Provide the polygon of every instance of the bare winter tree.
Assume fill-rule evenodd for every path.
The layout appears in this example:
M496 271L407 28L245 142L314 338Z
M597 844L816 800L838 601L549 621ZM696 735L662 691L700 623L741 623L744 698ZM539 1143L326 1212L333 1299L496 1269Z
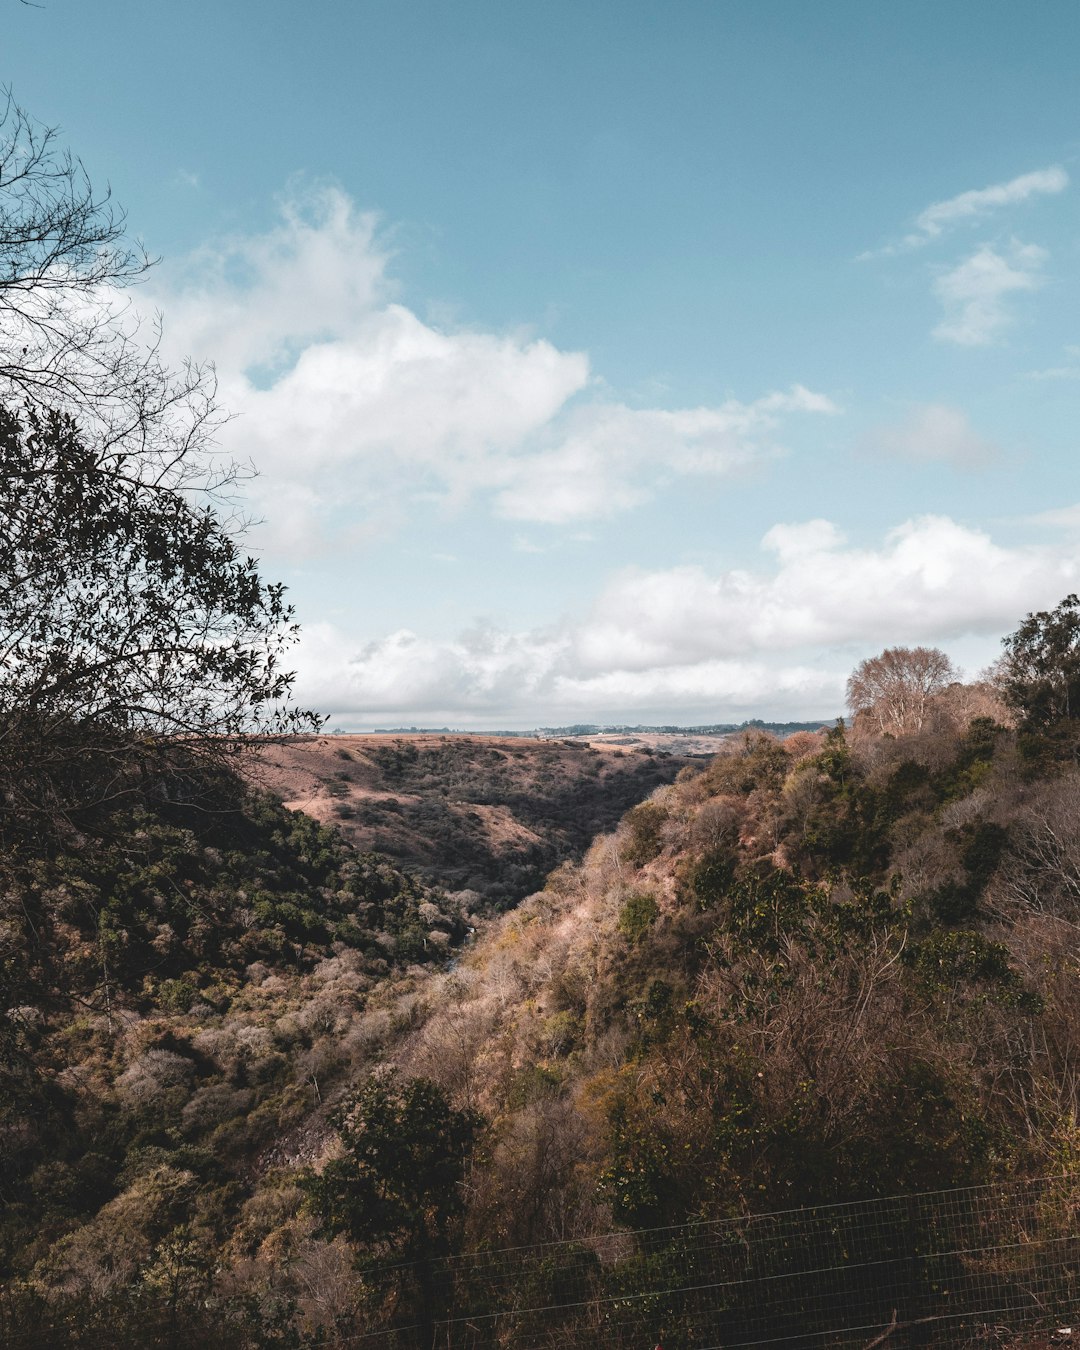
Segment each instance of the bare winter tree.
M853 716L866 716L874 722L881 733L897 736L918 732L925 723L933 697L958 678L958 673L946 655L938 649L923 647L897 647L887 649L877 656L866 659L858 665L847 682L847 702Z
M215 489L234 480L234 470L206 454L219 421L212 370L189 364L177 372L169 369L160 353L160 325L141 326L125 298L125 290L153 265L143 248L126 240L124 215L113 204L109 190L96 193L80 161L59 145L57 129L40 125L7 94L0 96L0 401L10 406L30 405L68 414L102 452L112 470L138 476L142 482Z

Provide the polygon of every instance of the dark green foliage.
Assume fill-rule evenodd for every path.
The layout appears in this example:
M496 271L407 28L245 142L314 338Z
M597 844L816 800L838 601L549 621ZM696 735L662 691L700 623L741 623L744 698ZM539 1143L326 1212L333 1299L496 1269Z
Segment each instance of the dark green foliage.
M727 893L734 878L734 860L727 851L713 851L693 863L686 875L686 883L701 909L707 909L717 905Z
M931 922L948 925L967 924L977 913L980 900L1007 848L1008 836L1004 828L994 822L979 820L958 830L949 831L946 836L958 849L958 861L965 874L963 879L946 880L925 898Z
M1054 610L1030 613L1016 631L1005 639L1000 675L1001 689L1006 702L1020 716L1022 729L1029 732L1045 732L1080 718L1080 598L1070 593Z
M35 934L26 929L26 940L48 962L47 932L59 919L82 934L89 944L78 961L64 951L64 966L52 978L84 996L100 989L103 981L174 1010L190 1005L200 988L224 971L238 972L257 959L283 960L301 969L336 941L375 951L374 931L382 930L406 943L408 960L425 959L416 910L431 894L426 887L372 855L354 855L337 835L298 813L291 813L266 798L245 798L237 785L231 805L220 793L215 811L206 814L168 805L136 808L110 818L108 836L87 847L38 864L35 874L14 882L22 908L39 916ZM465 932L457 917L451 923L459 938ZM366 916L363 929L355 922L359 910Z
M840 867L853 875L869 875L881 870L887 855L886 828L899 809L896 798L882 802L878 794L865 780L853 758L842 722L828 732L823 750L814 761L820 775L820 794L804 829L800 848L806 869L821 876Z
M641 866L655 858L662 849L661 828L667 818L667 812L661 805L651 802L644 802L630 810L624 820L628 828L628 836L624 849L624 856L632 865Z
M613 1110L610 1121L609 1152L610 1160L600 1173L598 1180L599 1193L610 1204L613 1216L618 1223L637 1228L655 1227L675 1220L674 1216L685 1212L686 1197L675 1184L673 1153L677 1148L660 1112L638 1115L630 1103L619 1102Z
M304 1181L311 1204L328 1234L345 1233L370 1259L411 1261L445 1252L464 1207L460 1184L481 1123L476 1113L453 1109L437 1085L425 1079L371 1078L347 1095L333 1116L346 1155L330 1161L321 1172Z
M915 974L927 989L940 994L972 993L1008 1008L1030 1013L1042 1012L1042 1001L1038 995L1026 989L1021 978L1011 965L1009 949L1005 944L991 941L975 931L955 930L936 933L913 947L907 957Z
M781 785L789 766L787 758L780 744L769 735L748 731L738 752L734 754L722 754L715 757L702 775L702 785L714 793L748 794L758 789L777 790Z
M431 1344L434 1319L447 1295L436 1277L435 1261L452 1250L464 1210L462 1186L468 1161L482 1122L474 1112L452 1108L439 1088L427 1079L398 1080L373 1077L349 1094L333 1116L346 1156L329 1161L321 1173L304 1179L304 1188L326 1234L344 1233L355 1245L375 1287L385 1283L400 1302L413 1305L418 1326L417 1344ZM410 1263L387 1270L387 1263Z
M1004 729L987 717L980 717L972 720L961 738L954 761L936 777L936 792L941 801L958 799L968 795L985 782L991 771L996 750L1004 734Z
M142 773L196 757L218 758L244 731L314 729L320 719L284 706L293 679L280 662L296 631L280 585L266 584L220 520L167 472L83 436L68 416L31 407L20 413L0 407L0 708L0 797L5 807L2 837L27 849L38 839L142 789Z

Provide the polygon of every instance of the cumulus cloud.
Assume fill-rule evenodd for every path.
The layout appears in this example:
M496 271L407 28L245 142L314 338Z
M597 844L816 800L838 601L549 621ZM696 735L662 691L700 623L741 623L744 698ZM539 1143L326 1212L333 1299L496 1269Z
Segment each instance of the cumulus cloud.
M999 448L976 433L964 412L944 404L934 403L913 407L904 421L896 425L885 425L872 429L862 442L861 448L864 453L926 463L947 463L958 469L982 468L1002 456Z
M352 652L346 635L323 624L306 631L298 665L298 697L332 714L333 721L370 726L382 722L432 724L523 725L645 716L667 717L672 709L692 718L748 715L766 705L790 712L818 708L823 716L841 706L844 675L805 663L777 667L761 659L717 659L640 668L616 666L600 670L583 669L575 650L579 638L571 628L557 633L502 633L482 628L448 640L433 640L403 628Z
M688 409L632 408L602 394L585 356L525 334L441 329L396 301L388 270L390 255L374 215L357 212L344 192L329 189L285 199L277 226L261 235L235 237L194 255L162 279L147 301L167 313L170 351L216 362L222 401L236 416L225 432L227 447L259 469L254 505L266 519L262 546L300 556L339 538L345 516L354 534L376 517L385 522L407 518L410 502L423 497L455 505L482 496L496 513L513 520L560 525L621 513L640 505L677 475L723 476L779 452L782 422L793 415L836 412L829 398L798 385L751 401Z
M292 192L280 199L278 224L261 234L234 235L200 249L178 263L165 265L153 280L162 289L149 292L168 316L166 335L172 354L214 360L223 373L245 373L258 366L283 362L309 342L352 330L358 321L391 293L385 273L389 256L378 235L378 216L358 210L341 189L326 187Z
M854 546L827 520L777 524L761 540L766 561L760 568L713 573L699 566L627 571L611 578L583 614L547 631L512 633L483 626L452 640L434 640L404 629L358 648L328 626L306 634L300 655L300 696L339 716L457 722L613 720L656 714L725 721L753 713L810 717L840 711L844 680L857 659L891 643L951 643L974 635L989 639L1009 630L1029 610L1051 606L1080 583L1080 543L1009 547L947 517L927 516L903 522L872 547Z
M1013 293L1036 290L1042 283L1041 270L1049 255L1038 245L1027 245L1014 241L1004 254L985 244L956 267L940 275L934 283L934 292L944 308L944 317L934 330L935 338L965 346L986 345L994 341L1013 319L1005 304L1006 297Z

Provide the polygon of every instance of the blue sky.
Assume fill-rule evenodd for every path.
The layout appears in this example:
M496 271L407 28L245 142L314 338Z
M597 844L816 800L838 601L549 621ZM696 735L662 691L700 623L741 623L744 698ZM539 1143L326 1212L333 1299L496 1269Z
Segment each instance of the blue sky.
M46 3L10 6L1 77L38 120L58 125L97 183L108 181L160 266L139 293L140 307L164 312L170 352L216 361L223 400L235 414L223 442L260 472L248 490L266 574L288 582L305 634L297 653L300 695L351 728L407 722L493 727L591 720L695 721L835 715L852 665L888 644L931 642L976 674L1023 615L1080 587L1080 490L1075 469L1080 382L1080 100L1075 72L1080 12L1073 3L735 3L310 3Z

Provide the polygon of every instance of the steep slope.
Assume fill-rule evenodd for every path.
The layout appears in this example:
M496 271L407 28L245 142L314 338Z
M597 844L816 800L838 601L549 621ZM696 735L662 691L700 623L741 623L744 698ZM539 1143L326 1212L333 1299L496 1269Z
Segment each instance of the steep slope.
M576 1238L599 1300L622 1298L634 1266L607 1267L593 1238L613 1228L649 1228L619 1249L688 1274L674 1225L809 1204L1057 1173L1068 1208L1075 1200L1080 927L1080 777L1055 743L1041 750L987 717L963 718L901 740L860 735L748 736L729 754L684 770L512 913L490 921L446 963L404 964L335 932L259 954L238 980L199 969L199 996L140 1003L134 984L106 1006L99 979L85 1015L64 1021L42 1004L16 1013L20 1050L51 1113L48 1138L13 1120L6 1137L24 1148L18 1182L8 1175L7 1305L12 1335L52 1319L125 1328L125 1344L146 1345L169 1288L168 1317L209 1346L293 1344L373 1333L435 1298L430 1283L410 1288L393 1252L417 1252L418 1233L473 1250ZM482 1121L457 1205L440 1225L431 1214L405 1239L375 1232L330 1182L351 1173L388 1188L439 1120L474 1120ZM549 1308L560 1296L541 1252L500 1276L499 1297ZM622 1345L611 1328L578 1326L570 1305L557 1318L560 1343ZM405 907L448 936L460 931L444 901L417 895ZM664 1345L699 1345L677 1307L666 1312ZM345 1126L337 1108L381 1100L379 1119ZM325 874L325 905L372 904ZM411 1116L393 1084L429 1082ZM254 908L235 888L222 914ZM439 1298L474 1298L451 1281ZM1005 1279L1009 1272L982 1266L979 1279ZM88 965L101 957L84 934Z
M173 1276L191 1297L205 1289L219 1253L268 1167L316 1154L328 1132L319 1112L321 1096L350 1065L337 1043L372 989L408 966L444 963L468 930L458 907L441 893L371 854L358 854L332 832L219 773L173 801L150 789L140 800L96 819L94 829L0 860L0 1335L5 1344L70 1345L108 1333L111 1343L139 1344L139 1324L164 1335L152 1312ZM237 1304L233 1329L205 1328L208 1345L220 1333L229 1345L264 1332L262 1313ZM58 1309L55 1336L46 1335L51 1309Z

